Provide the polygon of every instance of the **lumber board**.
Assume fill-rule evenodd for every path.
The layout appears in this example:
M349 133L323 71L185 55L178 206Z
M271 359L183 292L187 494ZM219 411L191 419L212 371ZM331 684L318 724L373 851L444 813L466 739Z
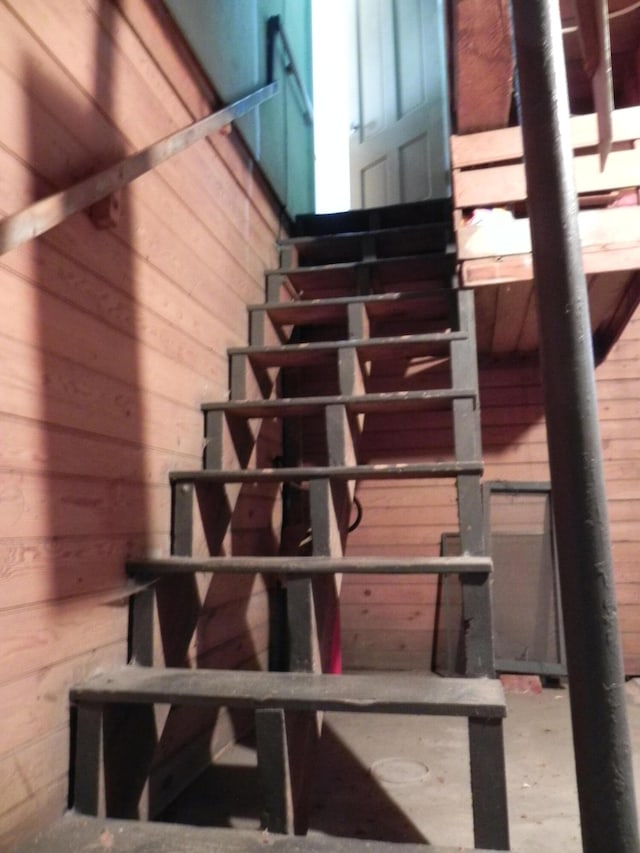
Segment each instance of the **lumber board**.
M7 850L14 850L17 844L28 838L38 831L44 832L58 820L68 806L68 773L66 773L51 784L34 792L27 800L23 801L8 814L4 816L0 830L0 848Z
M336 676L302 672L271 673L230 670L190 670L170 668L163 669L129 666L95 676L71 689L71 701L79 703L117 703L208 704L252 708L282 708L292 710L352 711L374 713L425 714L467 717L500 718L505 716L504 695L499 681L485 678L463 679L436 678L425 675L406 676L390 673L383 677L363 675Z
M407 463L361 465L345 467L312 467L245 469L229 471L171 471L170 478L172 482L192 482L197 485L221 486L228 484L247 482L304 482L312 479L325 478L340 480L398 479L451 477L460 474L482 474L483 466L481 461L459 462Z
M523 157L522 134L519 126L459 135L452 135L451 142L452 168L458 169L498 162L520 159ZM613 143L639 139L640 117L640 107L635 106L616 110L612 114ZM597 146L599 140L596 114L570 117L570 132L572 147L576 149Z
M520 164L500 165L471 170L454 170L453 175L454 204L458 208L468 208L506 206L512 203L527 200L527 190L524 165ZM606 191L640 185L640 150L631 149L627 151L613 151L608 155L605 168L601 171L599 155L576 155L573 160L573 171L576 189L579 194Z
M170 16L156 5L140 4L133 0L118 0L118 7L140 42L156 60L192 117L199 118L210 112L211 106L218 99L209 81L184 40L180 38ZM252 156L237 134L224 133L208 138L208 144L213 147L224 163L226 168L260 215L271 233L276 233L281 225L279 207L266 188L266 184L254 170ZM93 8L102 8L93 0Z
M322 341L288 345L259 347L255 346L229 348L228 352L230 356L247 356L253 364L263 367L301 366L322 363L327 355L331 356L343 349L354 349L364 360L373 360L379 358L398 358L417 357L423 355L442 355L448 353L448 348L452 342L466 339L467 335L462 332L442 332L427 334L405 335L392 337L366 338L332 341Z
M197 365L188 366L173 359L157 348L140 366L136 360L136 352L141 345L135 337L105 323L102 318L91 315L69 304L68 296L58 298L39 287L25 289L25 281L5 270L0 270L0 314L3 318L3 335L20 340L31 341L46 352L87 367L97 375L96 382L103 375L128 384L135 384L138 388L192 406L196 404L198 393L212 394L219 386L212 375L204 376Z
M370 317L400 316L428 309L430 314L437 308L445 309L450 307L450 293L445 290L435 290L430 292L416 291L339 297L295 299L289 302L267 302L248 306L249 312L266 311L273 322L280 324L288 324L299 323L303 324L320 323L345 319L349 305L356 303L364 305Z
M222 128L232 120L253 109L277 93L277 87L273 83L259 90L227 108L221 110L129 156L114 166L104 170L71 187L40 201L0 222L0 253L4 253L42 234L64 221L75 212L81 211L125 187L134 180L162 163L206 135Z
M310 397L280 398L252 401L226 401L202 404L201 408L204 412L223 411L228 415L235 417L256 418L309 416L321 414L328 405L343 405L349 412L369 414L432 410L441 407L450 407L451 401L465 397L474 399L476 392L471 388L439 389L427 391L378 393L354 395L341 395Z
M193 439L191 454L188 447L179 449L147 446L143 443L126 442L83 431L43 423L16 415L0 414L0 422L3 440L0 446L0 470L36 474L42 471L43 460L40 448L44 442L56 450L47 458L47 470L50 476L86 477L97 480L145 483L149 485L165 484L168 470L196 466L200 461L200 443Z
M25 342L0 335L0 379L6 391L3 402L6 410L14 415L112 438L141 444L143 420L146 434L155 436L155 445L186 448L197 454L197 441L201 430L199 412L192 406L173 401L163 396L142 394L135 384L103 375L96 382L96 373L91 368L53 354L47 355L43 373L43 352ZM46 383L46 392L42 393L42 382Z
M3 660L2 677L6 681L42 670L44 649L46 648L46 665L50 666L97 648L106 647L124 640L127 634L127 616L126 599L122 590L116 601L107 593L69 599L62 602L48 602L31 606L0 611L0 654Z
M0 772L3 784L0 790L0 823L4 823L5 817L31 797L33 791L43 789L56 782L67 770L70 734L69 727L66 723L47 732L43 742L35 741L20 750L19 754L10 753L0 757Z
M188 853L258 853L267 847L275 853L329 853L336 850L336 842L343 853L362 853L365 849L369 853L424 853L424 844L386 842L344 838L338 839L317 834L309 836L285 836L250 830L198 827L164 823L148 823L110 819L90 818L69 813L50 827L16 848L15 853L67 853L72 850L76 853L88 853L103 846L121 853L138 853L143 849L152 849L158 853L174 853L178 850ZM472 853L463 847L430 847L430 853Z
M17 678L0 683L0 703L3 709L4 723L0 732L0 756L17 751L30 743L38 741L50 731L68 726L68 685L84 679L100 668L122 665L126 658L126 640L124 639L98 649L93 649L55 664L48 664L28 674L19 674ZM57 772L62 775L68 772L68 764L66 755L57 767Z
M35 0L27 6L11 2L13 11L55 56L57 63L83 92L92 93L97 104L133 151L178 129L190 116L177 96L170 82L126 25L119 27L117 17L108 18L106 25L100 22L94 11L78 16L70 4L54 0L48 4ZM248 209L245 209L233 177L220 169L216 186L200 179L208 171L212 150L207 146L196 146L178 160L168 161L159 172L175 190L176 204L187 192L195 198L191 206L195 212L203 205L211 210L214 205L219 211L216 227L220 247L226 255L225 246L231 245L241 223L246 222ZM127 79L127 98L112 98L112 79L117 78L119 72ZM96 86L95 71L95 52L98 48L110 61L100 63L100 85ZM237 263L252 261L256 273L263 266L249 249ZM187 185L184 180L185 171L191 177Z
M335 557L316 556L300 557L285 556L269 557L258 556L254 557L223 557L203 559L182 557L152 558L127 561L127 571L134 576L153 576L199 572L214 572L240 574L248 572L291 574L330 574L334 573L357 574L408 574L487 573L492 571L491 559L487 557L475 556L424 558Z
M211 332L211 326L204 327L206 312L185 292L169 281L165 281L146 264L137 272L135 292L114 286L101 275L60 251L50 242L41 239L36 247L26 247L3 258L0 264L3 291L11 289L11 277L17 278L14 288L21 287L25 295L32 285L34 301L50 301L55 297L76 309L79 319L88 318L100 320L101 327L135 339L137 347L159 353L176 364L187 367L212 381L217 381L222 392L221 374L224 362L212 356L210 348L203 342ZM233 312L227 303L224 311L210 321L217 330L226 328L230 341L238 339L244 330L238 318L241 314L240 306ZM162 304L157 304L158 289L163 291ZM155 296L156 305L152 305L151 290ZM175 324L176 316L180 316L180 327ZM24 309L14 302L12 308Z
M457 230L459 260L464 261L471 259L508 255L519 255L531 252L531 245L528 219L524 218L501 223L499 228L482 225L464 225ZM640 232L640 207L622 207L597 210L583 210L578 213L578 222L582 247L606 249L610 246L626 246L630 248L637 245L637 236Z

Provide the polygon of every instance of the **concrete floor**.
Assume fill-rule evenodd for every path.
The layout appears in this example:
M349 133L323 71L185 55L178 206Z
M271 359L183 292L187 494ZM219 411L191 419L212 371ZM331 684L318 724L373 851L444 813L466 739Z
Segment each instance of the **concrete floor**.
M473 847L467 751L466 720L355 714L326 714L322 748L314 785L311 832L329 835ZM521 853L574 852L581 848L567 689L546 687L540 694L507 692L508 716L505 726L506 756L512 849ZM259 827L255 752L250 745L238 745L226 752L219 765L207 772L198 788L186 793L167 814L165 819L249 828ZM640 790L640 680L627 683L629 721L633 747L637 794Z

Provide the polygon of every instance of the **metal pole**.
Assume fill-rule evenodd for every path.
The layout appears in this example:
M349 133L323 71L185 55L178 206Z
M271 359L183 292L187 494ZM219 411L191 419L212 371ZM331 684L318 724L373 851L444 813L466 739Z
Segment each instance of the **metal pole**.
M602 463L587 294L579 239L559 7L557 0L512 0L512 5L539 324L541 362L563 608L583 849L589 853L638 853L639 843L622 663Z

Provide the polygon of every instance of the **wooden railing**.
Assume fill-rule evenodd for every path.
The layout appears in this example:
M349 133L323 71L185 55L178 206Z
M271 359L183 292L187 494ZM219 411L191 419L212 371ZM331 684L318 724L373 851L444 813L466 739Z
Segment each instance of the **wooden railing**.
M529 223L526 213L526 188L520 127L451 137L451 152L454 212L459 259L478 275L489 274L490 260L504 258L503 269L510 264L509 257L528 255L531 251ZM571 118L571 135L574 154L574 171L580 207L579 222L583 251L588 262L596 268L634 268L640 265L640 197L640 106L615 111L612 115L613 148L602 171L597 151L598 137L596 115L588 115ZM605 256L618 251L618 259Z
M276 95L279 90L279 84L273 81L249 95L176 132L69 188L49 196L6 218L0 222L0 255L40 235L61 223L72 214L88 208L111 195L131 182L215 131L219 130Z

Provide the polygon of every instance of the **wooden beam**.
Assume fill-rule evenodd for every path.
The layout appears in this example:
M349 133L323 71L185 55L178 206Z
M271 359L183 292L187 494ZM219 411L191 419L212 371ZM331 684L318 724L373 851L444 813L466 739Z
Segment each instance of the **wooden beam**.
M451 140L451 149L452 167L457 168L467 168L488 163L496 163L523 158L522 135L520 127L511 127L464 135L452 135ZM614 111L612 118L613 142L623 142L637 139L640 134L640 105ZM593 114L571 117L570 122L570 134L573 149L597 146L598 138L597 117Z
M508 0L458 0L454 5L453 28L455 95L456 126L458 134L501 127L507 124L510 109L513 83L513 61L510 30Z
M0 224L0 255L44 233L62 222L71 215L87 208L116 192L137 178L184 150L197 141L226 126L233 120L255 108L278 93L278 83L272 83L220 110L176 132L69 188L36 202L23 210L5 218Z

